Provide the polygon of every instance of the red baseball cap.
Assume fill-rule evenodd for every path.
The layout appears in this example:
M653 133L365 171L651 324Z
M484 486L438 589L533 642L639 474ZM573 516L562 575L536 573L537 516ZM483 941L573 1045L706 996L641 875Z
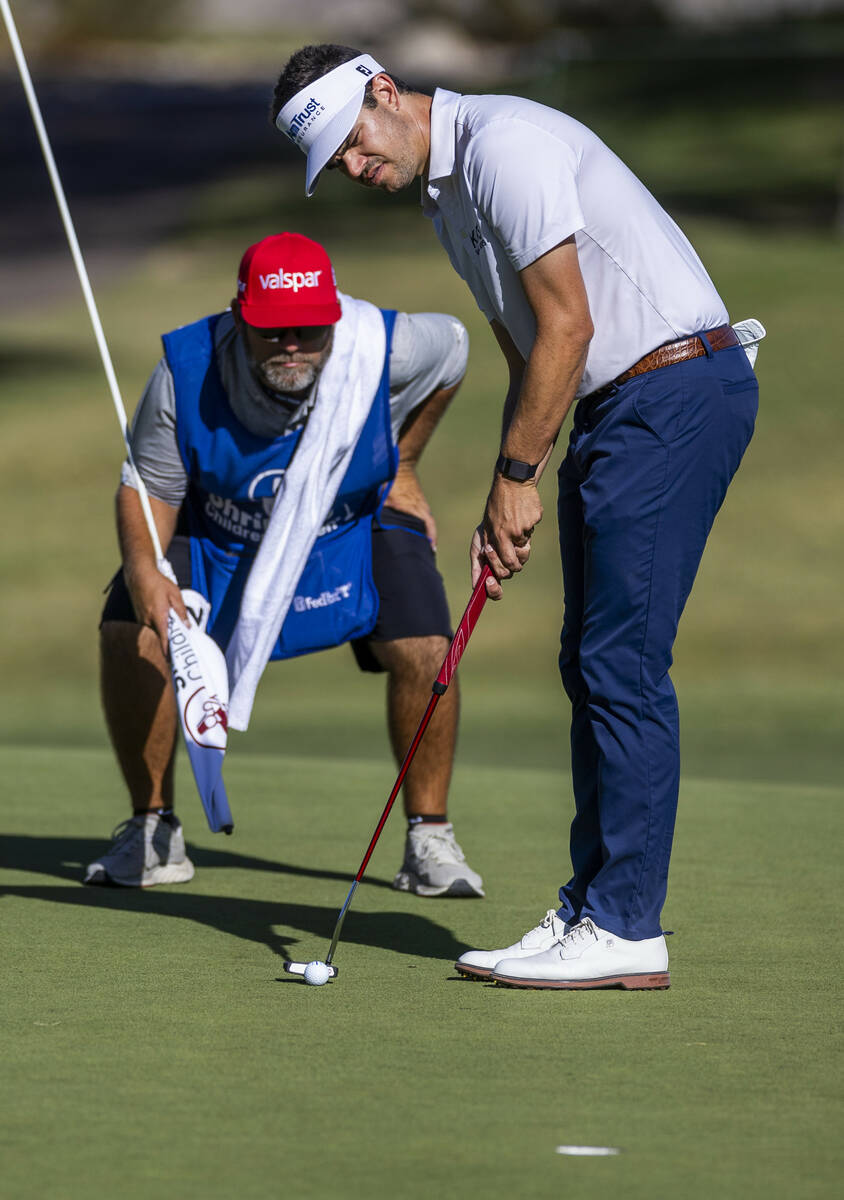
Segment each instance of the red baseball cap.
M243 319L249 325L265 328L334 324L342 317L332 265L324 247L301 234L286 232L267 237L249 247L242 258L238 273L237 294Z

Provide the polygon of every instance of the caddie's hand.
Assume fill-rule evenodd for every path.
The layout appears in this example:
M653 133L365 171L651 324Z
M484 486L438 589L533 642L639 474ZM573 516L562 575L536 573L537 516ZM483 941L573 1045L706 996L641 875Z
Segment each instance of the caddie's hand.
M188 616L179 587L159 571L155 565L124 566L124 576L138 622L153 629L158 636L165 658L169 657L169 647L167 634L169 611L172 607L184 622L188 624Z
M387 505L400 511L408 513L423 521L426 534L433 550L437 550L437 526L426 497L423 491L415 470L410 464L400 463L397 473L387 499Z
M533 482L519 483L496 475L488 497L484 517L473 537L470 551L473 585L477 582L483 563L488 564L495 578L487 581L487 593L490 599L496 600L502 597L500 582L521 571L530 556L530 541L534 528L542 519L543 511L538 492Z

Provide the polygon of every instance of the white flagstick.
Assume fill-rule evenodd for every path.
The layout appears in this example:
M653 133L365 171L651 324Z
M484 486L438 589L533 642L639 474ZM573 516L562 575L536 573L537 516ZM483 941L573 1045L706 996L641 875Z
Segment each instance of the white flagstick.
M152 542L159 570L176 583L172 568L163 554L146 489L134 461L129 435L128 420L82 254L76 234L26 61L8 1L0 0L0 4L12 48L55 195L87 307L126 447L129 464L134 474L141 504Z
M198 790L211 830L231 833L233 824L221 773L226 744L228 685L222 653L203 628L185 626L171 608L168 632L171 654L170 666L184 738ZM85 265L28 68L8 1L0 0L0 6L54 192L95 335L157 563L158 571L177 584L172 566L164 556L145 485L134 461L126 412ZM172 654L172 629L180 629L185 645L180 655Z

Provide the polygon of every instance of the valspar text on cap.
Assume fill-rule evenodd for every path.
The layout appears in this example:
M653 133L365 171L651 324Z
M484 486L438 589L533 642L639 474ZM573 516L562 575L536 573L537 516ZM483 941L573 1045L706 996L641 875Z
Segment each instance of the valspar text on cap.
M237 292L241 315L246 323L260 328L276 328L305 325L321 325L337 323L341 315L332 264L324 248L318 243L300 234L286 232L267 237L249 247L243 256L238 273Z

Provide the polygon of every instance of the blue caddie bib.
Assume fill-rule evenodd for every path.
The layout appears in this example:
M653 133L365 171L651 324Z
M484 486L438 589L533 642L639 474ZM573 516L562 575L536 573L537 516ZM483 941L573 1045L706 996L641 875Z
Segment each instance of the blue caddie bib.
M177 442L190 484L182 507L187 516L191 547L192 585L211 601L208 632L225 651L238 616L243 588L269 518L277 489L303 432L302 428L271 440L251 434L234 415L220 377L214 346L214 332L221 313L163 335L162 341L175 386ZM335 646L370 633L377 618L379 599L372 577L371 524L388 491L398 465L398 451L392 436L389 397L389 355L396 312L382 309L386 333L386 351L380 382L345 476L307 562L271 658L277 660Z

